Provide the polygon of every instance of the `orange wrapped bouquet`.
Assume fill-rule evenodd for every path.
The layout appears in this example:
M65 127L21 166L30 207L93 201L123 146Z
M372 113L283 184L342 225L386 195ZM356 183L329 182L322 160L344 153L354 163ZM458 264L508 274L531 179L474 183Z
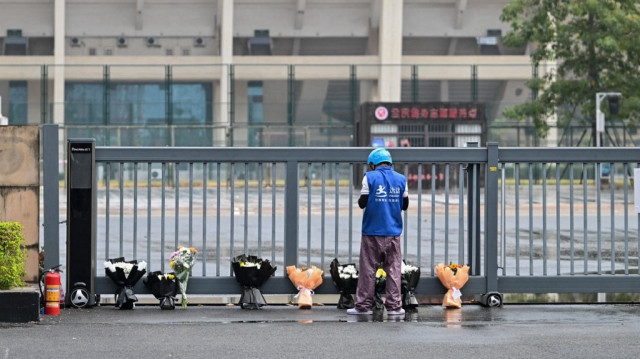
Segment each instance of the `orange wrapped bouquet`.
M286 269L288 276L295 288L299 291L297 295L299 309L311 309L313 304L312 295L314 294L313 290L323 283L323 271L315 266L309 267L302 267L298 268L295 266L287 266Z
M435 268L438 277L441 282L448 290L443 299L442 307L461 308L462 303L460 298L461 294L460 289L465 285L469 278L468 271L469 273L469 266L461 266L453 263L447 266L440 262Z

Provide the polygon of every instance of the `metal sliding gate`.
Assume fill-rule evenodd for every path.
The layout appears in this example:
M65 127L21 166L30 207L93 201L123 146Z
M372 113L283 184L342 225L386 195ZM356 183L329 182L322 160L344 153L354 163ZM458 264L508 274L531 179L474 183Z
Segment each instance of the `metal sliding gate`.
M391 148L395 170L413 177L409 210L404 214L403 255L406 261L421 268L422 275L417 294L440 294L445 292L434 272L435 264L453 262L470 265L472 276L461 292L466 296L491 293L569 293L640 292L638 258L640 217L633 207L633 171L640 161L640 148L599 149L585 148L500 148L495 143L483 148ZM200 251L188 285L190 294L235 294L240 292L231 268L232 257L245 253L271 260L279 269L261 289L264 294L292 294L296 292L284 273L287 265L315 265L325 270L325 281L315 292L321 294L337 293L328 274L329 264L335 257L342 263L358 261L362 212L357 206L361 177L369 148L151 148L95 147L96 206L95 293L112 294L116 287L104 276L103 261L118 257L147 261L149 271L169 271L169 257L178 245L194 247ZM149 293L140 282L135 293Z

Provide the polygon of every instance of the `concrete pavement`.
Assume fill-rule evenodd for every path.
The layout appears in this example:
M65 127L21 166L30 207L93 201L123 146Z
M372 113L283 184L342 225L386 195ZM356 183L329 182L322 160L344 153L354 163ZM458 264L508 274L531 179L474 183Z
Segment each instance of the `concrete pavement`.
M134 310L120 311L109 305L86 309L64 309L60 316L43 316L39 323L0 325L0 359L19 358L65 358L76 357L109 358L374 358L382 357L421 358L636 358L640 352L637 334L640 330L640 305L506 305L501 308L487 308L469 304L460 309L445 309L437 305L423 305L416 311L407 314L405 320L392 320L383 312L368 316L350 316L333 305L315 305L312 310L301 310L291 305L270 305L260 310L243 310L234 305L208 305L190 306L185 310L162 311L155 305L138 306Z

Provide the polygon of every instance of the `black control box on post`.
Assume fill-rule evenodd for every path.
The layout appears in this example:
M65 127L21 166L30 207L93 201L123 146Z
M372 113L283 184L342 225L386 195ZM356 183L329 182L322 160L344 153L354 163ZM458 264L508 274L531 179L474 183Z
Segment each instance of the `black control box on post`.
M66 303L74 307L84 307L96 305L96 299L94 294L95 256L95 209L96 198L95 179L95 139L69 139L67 149L67 264L67 292Z

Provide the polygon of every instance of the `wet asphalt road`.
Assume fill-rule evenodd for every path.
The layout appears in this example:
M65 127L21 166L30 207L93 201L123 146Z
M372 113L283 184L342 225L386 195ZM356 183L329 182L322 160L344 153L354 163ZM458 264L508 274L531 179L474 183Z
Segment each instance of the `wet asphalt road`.
M461 309L445 309L439 306L422 306L415 312L407 314L405 320L390 320L384 312L362 317L351 316L331 305L315 305L312 310L300 310L295 306L271 305L259 310L243 310L236 306L190 306L187 310L162 311L155 305L137 307L129 311L120 311L109 305L87 309L64 309L61 316L43 316L39 323L17 324L0 324L0 359L27 358L331 358L554 358L637 358L640 351L637 334L640 330L640 305L506 305L501 308L486 308L475 305L466 305Z

